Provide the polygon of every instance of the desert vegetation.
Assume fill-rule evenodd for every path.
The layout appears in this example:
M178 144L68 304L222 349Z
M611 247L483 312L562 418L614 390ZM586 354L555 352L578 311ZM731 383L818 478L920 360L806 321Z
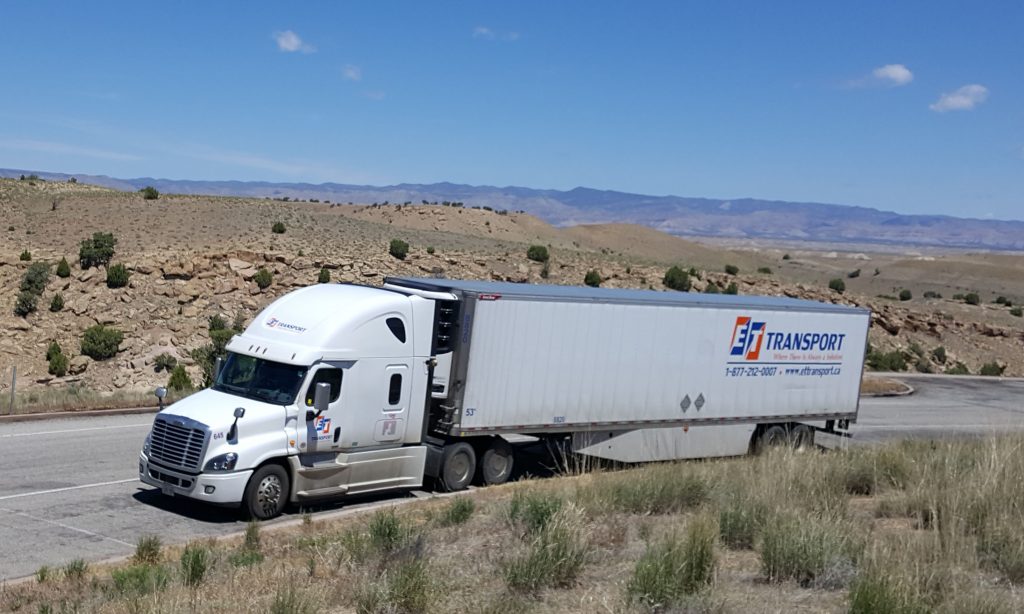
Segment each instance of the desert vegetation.
M780 450L744 459L658 464L616 471L603 470L538 481L524 481L444 499L428 500L319 523L308 517L296 528L269 532L251 523L241 538L167 546L151 536L140 540L132 559L111 567L91 567L81 559L39 569L34 580L0 588L0 609L7 611L210 611L233 610L300 612L339 610L364 612L503 611L745 612L750 611L942 612L1015 612L1024 607L1024 598L1013 588L1024 580L1024 526L1019 521L1018 503L1024 494L1024 437L992 437L966 441L914 441L822 453Z

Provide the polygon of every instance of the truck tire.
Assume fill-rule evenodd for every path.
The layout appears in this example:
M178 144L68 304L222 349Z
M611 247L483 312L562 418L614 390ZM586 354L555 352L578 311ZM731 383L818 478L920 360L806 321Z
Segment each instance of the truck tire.
M815 430L810 426L802 424L795 425L791 432L792 446L798 451L807 451L814 448Z
M769 425L762 431L758 441L757 448L758 454L763 453L770 449L788 446L790 442L790 437L785 427L777 424Z
M514 460L514 450L508 442L500 437L496 437L480 457L477 468L477 479L484 485L496 485L506 483L512 474Z
M463 490L469 486L473 480L476 467L476 455L471 445L464 441L444 446L440 482L444 490L451 492Z
M265 520L275 517L281 513L287 504L289 496L289 478L286 470L279 465L271 463L263 466L256 470L247 484L244 496L243 507L246 513L253 519Z

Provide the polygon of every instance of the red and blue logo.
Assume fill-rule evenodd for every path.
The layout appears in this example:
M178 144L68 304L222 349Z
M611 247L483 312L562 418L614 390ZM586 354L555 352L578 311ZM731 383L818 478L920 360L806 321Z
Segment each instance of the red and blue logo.
M766 329L766 322L754 322L750 316L739 316L736 320L732 336L730 356L742 356L744 360L753 361L758 360Z

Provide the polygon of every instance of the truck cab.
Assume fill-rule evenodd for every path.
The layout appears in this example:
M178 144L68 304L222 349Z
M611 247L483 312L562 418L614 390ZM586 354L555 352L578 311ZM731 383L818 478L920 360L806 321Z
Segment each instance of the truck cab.
M422 485L427 450L420 443L431 374L435 302L418 296L356 285L320 284L289 293L266 308L243 333L234 337L226 346L227 354L212 386L163 409L157 416L139 458L140 479L165 493L225 505L242 505L251 516L267 519L280 513L286 504L345 494ZM317 386L325 391L317 404Z

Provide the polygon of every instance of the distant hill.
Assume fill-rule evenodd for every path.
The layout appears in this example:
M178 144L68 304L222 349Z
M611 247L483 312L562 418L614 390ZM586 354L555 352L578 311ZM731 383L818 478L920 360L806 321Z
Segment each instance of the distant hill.
M567 191L512 187L476 186L448 183L371 186L366 185L174 180L150 178L120 179L104 176L74 175L79 181L121 190L135 190L150 185L166 193L324 200L343 203L460 201L467 206L488 206L496 209L523 210L558 226L625 222L645 225L678 236L765 239L838 243L866 243L1001 250L1024 250L1024 222L959 218L948 216L906 215L858 206L761 200L748 198L726 200L672 196L652 196L580 187ZM33 173L47 180L65 180L73 175L36 171L0 169L0 177L16 177Z

